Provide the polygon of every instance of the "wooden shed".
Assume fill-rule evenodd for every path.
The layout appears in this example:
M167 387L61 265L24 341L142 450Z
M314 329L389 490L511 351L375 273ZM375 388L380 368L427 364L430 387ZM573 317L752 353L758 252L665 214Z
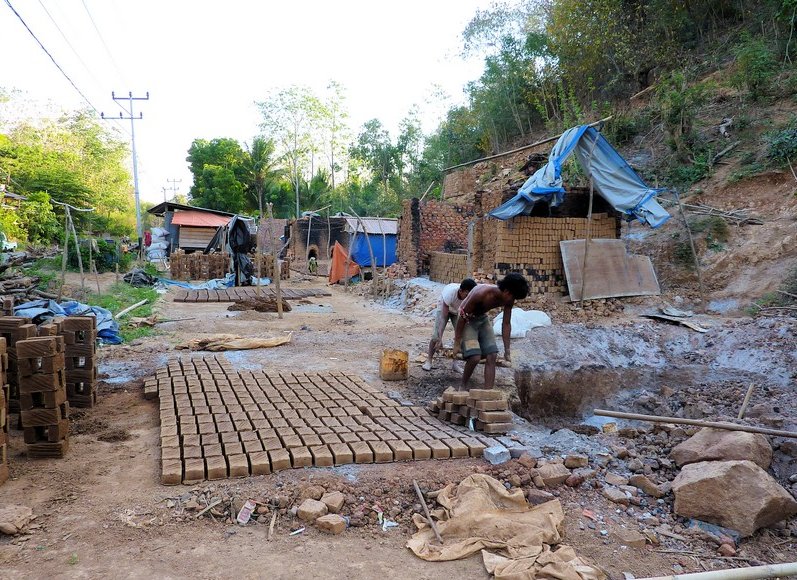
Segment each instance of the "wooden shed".
M189 252L200 250L204 250L215 234L219 227L226 226L234 214L208 209L169 202L164 202L150 209L148 213L158 216L162 216L164 220L164 227L169 233L169 252L179 249Z

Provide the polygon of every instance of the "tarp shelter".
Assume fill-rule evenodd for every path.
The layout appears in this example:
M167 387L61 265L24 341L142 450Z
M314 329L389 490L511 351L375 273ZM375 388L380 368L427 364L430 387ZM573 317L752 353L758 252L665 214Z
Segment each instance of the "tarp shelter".
M362 223L355 218L346 217L347 224L346 229L350 236L349 248L353 260L361 266L371 266L371 255L368 244L369 240L377 267L388 266L396 262L398 223L397 219L379 218L362 218Z
M665 223L671 216L656 200L655 195L661 190L648 187L630 166L608 142L602 134L593 127L582 125L568 130L560 137L550 153L548 163L536 171L524 184L513 198L491 212L490 216L505 220L521 215L530 215L535 204L541 200L555 207L562 203L565 191L561 175L563 163L574 153L593 183L596 191L618 211L630 219L636 219L655 228Z
M329 271L329 284L335 284L346 277L346 262L348 255L344 247L340 243L336 242L333 248L332 256ZM360 273L360 269L357 263L353 262L349 262L348 273L349 279Z
M219 248L230 253L232 257L235 281L234 286L246 286L251 284L251 278L254 272L253 264L247 255L253 248L252 240L248 220L235 214L226 226L219 228L205 249L205 254ZM222 247L226 236L226 247Z

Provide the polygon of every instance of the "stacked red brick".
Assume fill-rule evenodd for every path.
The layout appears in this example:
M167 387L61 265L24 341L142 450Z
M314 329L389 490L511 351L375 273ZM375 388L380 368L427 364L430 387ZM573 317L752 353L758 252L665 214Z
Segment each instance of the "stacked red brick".
M28 447L28 456L32 458L53 457L63 457L68 449L69 415L69 404L66 399L65 374L64 338L60 336L48 336L21 340L16 343L16 350L20 396L20 418L24 433L24 440Z
M0 334L6 341L7 356L8 360L7 376L9 387L9 395L7 403L9 412L14 413L18 413L20 409L19 402L20 397L19 376L17 362L16 345L19 341L37 336L37 327L30 323L30 319L22 317L10 316L4 316L0 318Z
M253 262L255 276L259 272L261 277L267 277L273 279L275 276L274 259L273 255L265 254L255 254ZM280 272L281 280L285 280L290 279L290 260L286 258L282 260Z
M76 316L64 318L61 322L61 333L65 342L65 368L66 392L69 403L75 407L90 408L96 404L97 363L96 352L96 343L97 339L96 318L92 316Z
M223 278L229 270L230 255L226 253L205 254L198 252L187 254L181 250L177 250L170 255L170 273L173 280L203 280Z
M440 419L451 422L457 425L469 425L472 419L474 429L492 434L508 432L512 427L512 415L508 408L508 402L504 393L496 389L472 389L468 391L456 391L450 388L439 397L430 403L429 411Z
M8 413L7 394L8 390L6 385L8 359L6 351L6 342L4 338L0 338L0 485L6 481L9 477L8 462Z
M443 283L459 282L466 277L470 277L472 273L468 272L467 263L467 254L463 253L458 254L439 252L431 252L430 272L429 276L431 280Z

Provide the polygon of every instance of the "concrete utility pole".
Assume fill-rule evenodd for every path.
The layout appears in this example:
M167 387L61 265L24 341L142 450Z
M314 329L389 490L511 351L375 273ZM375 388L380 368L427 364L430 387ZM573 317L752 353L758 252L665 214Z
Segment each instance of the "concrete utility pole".
M145 97L134 97L131 91L127 97L116 97L114 92L112 92L112 99L120 104L121 108L129 115L126 117L120 112L118 119L131 121L131 135L134 187L136 216L137 234L140 255L143 245L143 235L140 204L140 196L137 165L137 159L135 137L134 121L143 119L143 115L141 112L137 118L134 114L133 107L134 101L140 101L149 100L149 94L147 91ZM112 120L117 118L105 117L102 112L100 117L106 120ZM128 109L121 105L121 101L128 101Z
M174 198L177 193L179 189L176 184L182 182L182 179L167 179L167 182L171 183L171 185L170 189L172 193L172 199L175 199Z

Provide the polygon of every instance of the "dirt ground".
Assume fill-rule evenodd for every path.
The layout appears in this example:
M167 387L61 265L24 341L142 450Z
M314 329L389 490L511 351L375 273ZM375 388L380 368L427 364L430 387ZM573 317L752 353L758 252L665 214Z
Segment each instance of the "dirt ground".
M413 531L409 519L414 509L412 478L429 490L484 470L499 476L502 468L491 468L481 459L472 459L287 470L274 475L204 483L243 497L267 499L283 494L294 498L305 485L318 482L330 489L344 488L358 501L394 502L393 515L400 526L385 532L376 524L350 528L338 536L328 536L309 526L303 534L290 536L300 523L288 515L279 517L272 541L267 541L268 525L257 524L241 527L220 521L196 520L171 507L170 501L191 491L192 487L160 485L158 403L142 398L142 381L173 357L193 355L173 350L178 343L207 334L220 333L252 337L291 336L291 344L271 349L225 353L237 367L305 371L343 370L359 374L370 383L386 390L396 390L420 404L459 380L448 362L437 361L434 373L426 374L413 362L409 382L387 383L378 378L379 352L385 348L409 349L411 361L426 348L431 320L384 307L334 287L331 297L309 299L312 304L332 307L309 313L296 308L279 320L276 314L227 310L228 304L175 304L168 293L156 308L164 318L185 320L158 325L158 335L128 344L101 348L99 405L73 413L70 451L64 460L27 460L21 434L12 430L10 442L11 479L0 490L0 503L29 505L37 516L28 536L0 539L0 578L61 577L186 577L293 578L309 576L334 579L409 578L487 578L480 557L446 563L425 563L403 546ZM627 572L639 577L705 569L706 561L688 553L663 553L651 547L630 549L584 525L583 510L587 505L604 511L608 521L621 525L619 511L593 490L564 488L556 491L566 512L566 542L585 558L604 568L615 579ZM794 543L768 542L766 537L752 543L747 561L758 559L774 562L794 560ZM324 280L293 280L292 287L324 287ZM510 370L499 372L499 383L508 386L514 380ZM708 564L711 569L740 562L711 559ZM103 284L114 281L106 275Z

